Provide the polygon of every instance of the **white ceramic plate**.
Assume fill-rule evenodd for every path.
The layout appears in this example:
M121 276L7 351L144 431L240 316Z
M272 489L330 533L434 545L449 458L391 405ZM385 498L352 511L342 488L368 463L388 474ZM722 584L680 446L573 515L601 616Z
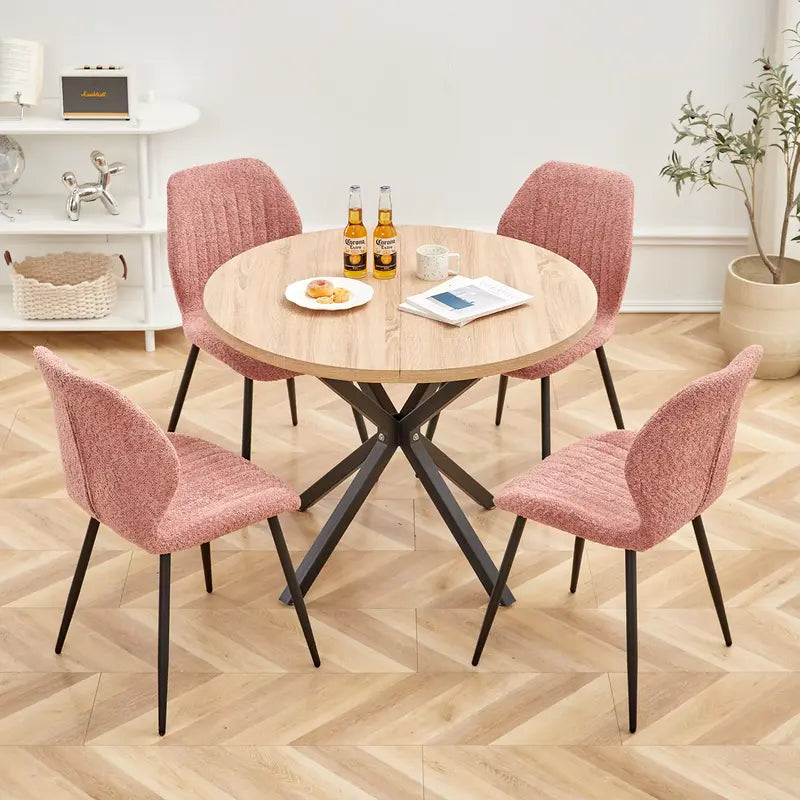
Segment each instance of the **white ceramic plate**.
M370 284L351 278L323 276L316 276L291 283L286 289L285 296L288 300L304 308L325 311L340 311L356 307L365 304L373 297L374 291ZM328 280L337 288L344 288L349 290L351 294L350 299L344 303L338 303L322 304L306 294L306 289L309 282L318 279Z

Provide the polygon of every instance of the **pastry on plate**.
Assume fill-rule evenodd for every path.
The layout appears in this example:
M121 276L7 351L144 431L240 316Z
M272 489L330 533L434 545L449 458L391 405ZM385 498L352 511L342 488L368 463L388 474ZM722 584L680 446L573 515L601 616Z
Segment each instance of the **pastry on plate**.
M323 296L316 297L316 302L320 304L331 304L335 302L333 295L327 295Z
M344 303L349 301L351 295L350 291L342 287L336 287L333 293L333 303Z
M335 287L330 281L322 279L313 279L307 284L306 291L307 295L313 298L331 297L334 293Z

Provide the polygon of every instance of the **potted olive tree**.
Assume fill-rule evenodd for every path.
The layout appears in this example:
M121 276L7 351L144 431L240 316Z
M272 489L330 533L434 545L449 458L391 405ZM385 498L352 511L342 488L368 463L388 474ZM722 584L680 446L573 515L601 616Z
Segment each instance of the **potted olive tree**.
M677 134L676 142L690 145L696 152L686 160L674 150L660 174L672 181L678 194L687 186L694 188L727 188L740 193L747 213L757 253L736 259L728 265L720 323L721 342L728 355L732 356L746 345L757 343L764 347L764 355L757 378L789 378L800 371L800 261L786 256L787 241L799 241L800 201L797 185L800 168L800 91L787 63L773 64L767 56L757 60L761 72L754 82L746 86L750 126L737 132L733 113L713 112L694 102L691 91L681 109L681 116L674 128ZM766 253L758 223L757 206L764 163L769 156L779 158L785 191L778 253ZM800 26L786 32L794 46L800 46Z

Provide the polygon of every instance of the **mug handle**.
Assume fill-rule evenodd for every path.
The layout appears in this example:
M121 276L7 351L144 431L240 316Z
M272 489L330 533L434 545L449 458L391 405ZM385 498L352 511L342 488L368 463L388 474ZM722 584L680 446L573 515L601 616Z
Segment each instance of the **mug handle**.
M457 261L457 265L455 269L448 269L448 275L458 275L460 271L460 254L456 252L449 252L448 255L448 259L454 257L455 257Z

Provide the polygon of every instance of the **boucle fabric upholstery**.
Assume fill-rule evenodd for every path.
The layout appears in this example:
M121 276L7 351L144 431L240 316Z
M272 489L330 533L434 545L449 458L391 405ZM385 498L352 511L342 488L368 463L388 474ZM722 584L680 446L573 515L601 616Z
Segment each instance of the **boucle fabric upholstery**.
M741 352L725 369L694 381L666 402L638 432L617 431L587 438L560 450L530 470L512 479L494 498L497 507L589 540L616 547L639 551L651 548L707 509L724 490L743 395L760 362L763 348L752 345Z
M182 316L185 335L194 344L228 365L243 376L256 380L283 380L296 374L263 363L239 353L220 340L205 318L203 308L203 290L210 275L226 261L253 247L303 232L300 216L290 195L270 167L257 159L238 159L189 169L172 174L167 184L167 238L169 269Z
M239 374L252 380L265 381L283 380L294 377L298 374L282 369L249 357L235 350L220 338L212 328L204 315L184 316L183 327L186 338L203 351L210 354L230 367Z
M160 540L180 543L175 549L184 549L288 511L297 511L300 507L300 496L277 476L265 472L248 460L201 439L177 434L167 434L178 456L180 468L177 490L158 526L157 535Z
M561 162L547 162L532 173L516 194L502 216L497 229L498 234L529 242L554 252L576 264L591 278L598 292L598 309L595 324L589 333L566 352L538 364L509 373L513 377L536 379L553 374L606 343L612 336L630 268L633 223L634 189L632 181L625 174L593 167Z
M142 411L113 387L76 373L45 347L34 349L35 360L51 393L68 495L91 516L150 553L163 554L192 547L267 518L300 508L300 496L282 481L235 454L197 438L174 434L167 435Z

